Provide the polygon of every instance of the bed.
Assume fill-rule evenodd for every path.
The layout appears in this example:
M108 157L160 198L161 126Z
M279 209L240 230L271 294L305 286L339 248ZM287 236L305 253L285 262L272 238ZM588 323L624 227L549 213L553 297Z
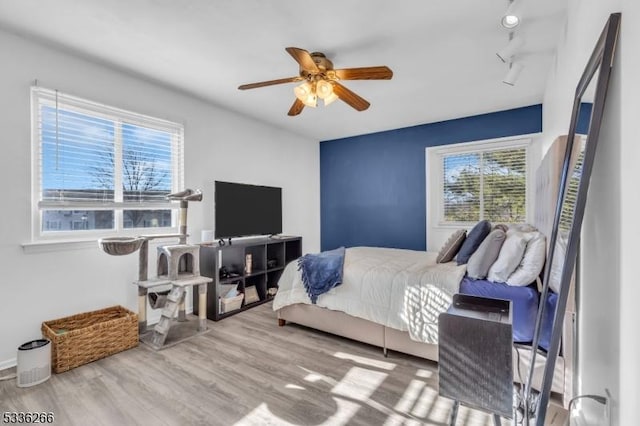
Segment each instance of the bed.
M279 282L279 289L273 303L281 326L291 322L381 347L385 355L389 349L436 361L438 356L437 343L437 316L448 308L454 293L464 293L512 300L514 308L514 342L528 343L532 340L539 294L535 285L516 287L465 277L466 267L452 262L438 264L435 260L438 253L408 250L368 247L354 247L346 250L342 285L319 297L316 305L310 304L295 261L287 266ZM551 177L561 162L562 144L567 142L560 139L554 143L538 170L536 182L536 227L546 232L549 212L553 212L554 184L557 189L557 181ZM569 356L557 359L552 391L561 395L566 403L571 394L571 363L564 360ZM514 381L519 382L529 369L530 349L526 346L514 350ZM565 320L565 337L563 341L564 354L572 354L572 318L570 313ZM544 368L545 356L537 356L534 374L534 387L540 382ZM544 345L546 333L542 333Z
M376 323L386 327L409 333L410 337L414 340L427 343L437 343L437 318L440 313L446 310L451 303L453 294L458 292L460 282L465 274L465 265L458 266L455 262L436 264L437 253L398 249L371 247L354 247L346 250L344 261L344 272L342 285L319 297L316 306L334 311L341 311L351 316ZM288 265L283 273L273 307L278 310L290 305L311 303L302 283L301 275L295 263Z
M437 316L448 309L453 294L462 293L513 300L514 312L514 342L528 343L532 340L538 301L538 291L531 287L517 287L464 277L465 267L451 262L444 264L435 264L437 253L369 247L354 247L346 250L343 282L341 286L319 297L316 304L311 304L303 286L296 262L289 263L279 282L279 290L273 302L281 326L291 322L377 346L382 348L385 356L390 349L434 361L438 361L437 336ZM521 363L520 374L514 370L514 380L520 382L520 375L526 375L530 350L524 345L518 352L514 352L514 364ZM557 363L553 392L564 394L566 384L563 361L561 357ZM534 380L538 381L541 376L545 358L539 356Z

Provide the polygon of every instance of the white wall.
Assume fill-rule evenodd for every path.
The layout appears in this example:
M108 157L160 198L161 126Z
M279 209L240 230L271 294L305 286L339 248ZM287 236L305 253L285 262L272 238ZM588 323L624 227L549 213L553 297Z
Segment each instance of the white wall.
M622 19L620 51L620 79L621 118L620 187L621 197L620 234L620 314L619 323L620 345L618 373L619 377L620 400L617 408L620 425L638 424L638 407L640 400L640 337L639 329L640 311L638 305L640 298L640 285L638 285L638 241L640 241L640 228L638 224L638 211L640 211L640 191L637 184L640 180L640 145L638 141L638 119L640 115L640 57L637 52L640 47L640 3L636 0L622 0Z
M606 108L592 176L583 226L581 281L579 299L579 339L577 379L577 394L593 393L603 395L606 387L612 394L611 425L628 425L637 423L637 405L640 400L640 370L638 366L640 347L637 328L638 314L637 302L640 298L640 287L636 284L639 229L637 217L640 200L636 183L640 177L640 155L637 139L637 122L640 115L639 85L640 65L637 50L640 45L640 10L637 0L569 0L569 14L564 38L559 45L556 66L551 72L543 104L543 131L547 148L557 135L567 134L575 86L609 13L622 11L622 24L616 59L610 82ZM591 404L584 410L582 419L593 420L598 406Z
M36 78L40 85L88 99L185 124L185 183L187 187L204 189L206 197L202 203L190 203L188 221L192 242L199 242L201 229L211 229L213 221L213 183L215 179L283 187L283 230L285 234L303 235L303 251L318 251L320 246L319 142L279 130L136 77L0 31L0 55L3 59L0 74L0 121L2 154L0 174L3 183L0 249L0 302L0 369L12 364L18 344L40 337L40 326L43 321L117 304L136 310L136 289L131 283L137 276L137 256L112 257L101 252L96 245L89 248L63 249L27 254L21 245L30 241L31 196L30 191L30 86Z

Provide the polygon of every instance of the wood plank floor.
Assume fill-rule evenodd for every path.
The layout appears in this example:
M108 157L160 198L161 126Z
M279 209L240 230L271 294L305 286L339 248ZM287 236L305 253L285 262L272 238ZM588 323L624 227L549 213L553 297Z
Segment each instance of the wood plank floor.
M31 388L16 388L15 380L0 382L0 411L54 412L58 425L366 425L445 425L452 402L437 395L437 367L435 363L393 352L385 359L380 349L295 325L278 327L270 302L216 323L209 322L210 331L161 351L155 351L144 345L52 377L49 381ZM461 407L456 425L493 425L490 415ZM511 424L505 419L503 425Z

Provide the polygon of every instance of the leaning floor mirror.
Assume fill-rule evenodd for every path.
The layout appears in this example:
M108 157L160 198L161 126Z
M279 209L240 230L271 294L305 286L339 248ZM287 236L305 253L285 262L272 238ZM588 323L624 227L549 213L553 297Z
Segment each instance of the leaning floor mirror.
M607 90L621 19L620 13L610 15L579 82L576 89L554 218L543 280L543 286L532 347L531 360L525 388L525 403L530 405L525 411L525 424L529 425L534 418L537 426L544 426L550 396L556 360L560 351L564 317L575 267L589 183L599 137ZM533 386L534 367L536 363L536 356L546 359L541 385ZM542 340L548 340L548 351L545 355L538 349Z

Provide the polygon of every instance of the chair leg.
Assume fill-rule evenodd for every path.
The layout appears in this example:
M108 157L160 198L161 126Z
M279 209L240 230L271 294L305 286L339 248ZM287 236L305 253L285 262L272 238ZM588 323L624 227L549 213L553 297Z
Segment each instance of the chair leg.
M501 422L500 416L497 414L493 414L494 424L494 426L501 426L502 423Z
M456 400L453 405L451 411L449 419L449 426L455 426L455 423L457 418L458 410L460 403Z

